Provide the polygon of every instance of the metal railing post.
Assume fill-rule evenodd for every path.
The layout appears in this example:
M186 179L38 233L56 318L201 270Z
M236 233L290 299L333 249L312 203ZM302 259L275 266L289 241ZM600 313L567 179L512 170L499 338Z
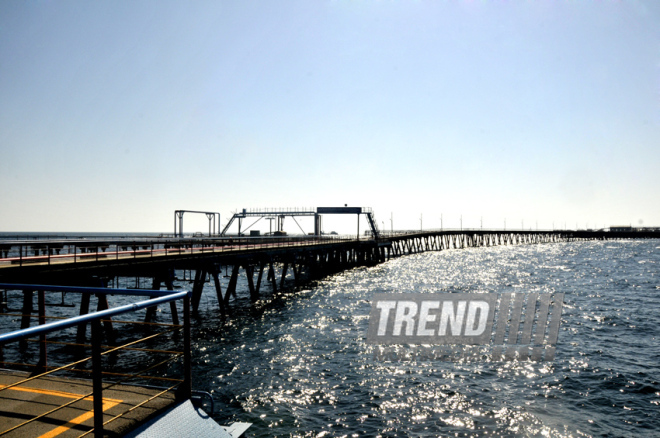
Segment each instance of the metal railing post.
M101 329L101 323L100 319L96 319L91 322L92 328L92 368L93 390L94 429L94 434L95 438L103 438L103 411L102 388L102 375L101 352L101 344L102 340Z
M192 394L192 383L191 350L191 340L190 317L190 294L186 294L183 300L184 338L183 354L184 362L184 373L183 382L181 387L177 394L180 400L187 400L191 398Z

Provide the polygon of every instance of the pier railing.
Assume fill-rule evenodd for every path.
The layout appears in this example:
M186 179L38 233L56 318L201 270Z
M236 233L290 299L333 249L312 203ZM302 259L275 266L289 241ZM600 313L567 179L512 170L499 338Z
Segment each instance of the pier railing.
M57 412L77 403L91 400L93 404L93 427L81 436L93 433L95 437L104 437L104 426L160 397L171 396L176 389L176 399L189 399L191 395L190 320L190 293L185 291L168 291L67 287L0 283L0 289L20 291L31 300L34 292L38 293L38 315L0 314L12 319L2 327L10 326L19 316L23 322L37 316L39 325L0 334L0 362L4 369L30 369L30 377L25 378L25 373L2 374L6 384L0 384L0 399L6 416L12 396L2 395L11 391L50 393L44 387L51 386L55 372L68 378L91 375L91 391L64 396L66 402L44 413L40 413L0 431L1 435L40 423L52 426ZM107 295L146 296L150 299L78 316L61 319L46 315L46 296L47 292L95 295L99 301L99 307L107 307ZM117 321L110 318L161 304L183 301L183 324L146 323L141 321ZM131 381L143 385L155 379L158 383L139 401L128 407L126 401L103 398L103 391L119 391ZM72 327L82 327L84 338L87 324L91 324L91 338L88 344L79 338L74 342L48 340L47 335L56 332L63 332ZM71 353L78 358L72 362L52 364L48 348L55 349L56 362ZM131 332L121 343L113 325L131 325ZM38 362L19 363L6 359L11 354L18 360L38 356ZM167 376L168 371L162 369L168 366L182 368L178 377ZM40 346L37 354L28 348L27 341L33 339ZM14 416L18 419L28 417L28 412L18 412ZM18 352L10 351L5 347L18 343ZM111 410L110 418L104 422L104 410ZM121 355L133 356L121 363ZM181 344L178 350L171 347L170 343ZM74 420L59 426L66 429ZM62 391L49 391L62 397ZM109 370L104 371L103 358ZM140 362L141 366L125 365ZM176 364L182 357L183 364ZM46 319L56 319L50 323ZM104 336L107 342L103 345Z
M81 263L93 261L120 260L188 255L207 253L218 253L255 250L260 249L272 249L335 243L355 240L355 236L323 235L322 236L252 237L239 236L235 237L211 238L165 238L102 240L90 239L78 240L8 241L0 242L0 266L19 266L41 264L49 265L60 263Z
M351 242L358 240L370 240L382 243L420 235L516 235L520 236L535 235L549 235L558 236L565 240L578 239L605 239L656 238L660 236L660 229L648 227L621 231L602 229L595 230L527 229L446 228L440 229L379 231L375 239L372 231L366 231L364 236L326 235L272 236L259 236L255 237L239 236L193 238L170 238L166 237L135 239L128 238L108 240L104 239L26 240L20 241L4 240L0 241L0 268L73 263L124 261L130 262L131 259L167 258L212 253L236 253L260 250L269 250Z

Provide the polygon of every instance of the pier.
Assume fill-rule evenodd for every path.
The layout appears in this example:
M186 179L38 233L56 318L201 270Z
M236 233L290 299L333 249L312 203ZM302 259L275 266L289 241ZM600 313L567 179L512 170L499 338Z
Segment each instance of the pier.
M164 237L105 239L98 238L70 239L6 240L0 243L0 283L31 283L74 286L110 287L120 279L133 278L137 287L159 290L163 287L172 291L175 279L188 279L192 284L191 310L198 311L204 283L212 281L216 297L221 313L228 313L230 299L237 296L237 283L240 276L247 282L250 299L257 302L265 287L274 293L354 267L375 265L396 257L430 251L506 245L537 244L591 240L660 238L660 229L646 229L631 231L587 230L512 230L457 229L379 233L372 218L367 235L340 236L319 234L294 236L278 235L248 237L243 235L186 238L182 237ZM237 221L250 216L250 211L237 214ZM223 287L220 278L223 272L229 282ZM86 313L88 305L82 300L81 313ZM269 213L261 211L251 214L262 217ZM352 214L360 215L363 211L352 210ZM313 215L317 212L301 212Z
M238 299L237 286L241 277L251 301L256 302L266 293L270 294L289 290L326 276L359 266L371 266L397 257L430 251L506 245L539 244L588 240L660 238L660 229L651 229L618 231L602 230L438 230L383 233L372 227L369 235L340 236L319 234L295 236L221 236L197 238L164 237L108 239L50 239L2 241L0 259L0 282L112 288L122 282L133 281L135 289L173 290L175 281L184 280L191 284L191 310L197 315L206 283L211 283L219 310L223 315L231 313L231 298ZM32 291L25 290L22 313L29 316L34 310ZM77 305L80 315L90 312L89 297L84 295ZM178 312L172 306L172 321L178 322ZM30 319L24 318L21 329L29 327ZM250 213L243 210L237 218L249 217ZM360 214L364 211L352 210L351 214ZM262 216L265 212L259 211L252 214ZM302 214L297 210L289 213Z
M115 433L123 434L136 424L144 424L152 414L194 397L190 383L189 317L199 315L205 285L210 284L221 315L231 315L233 302L242 294L255 303L268 295L283 293L335 273L361 266L372 266L398 257L426 252L481 247L553 243L592 240L660 238L660 229L556 230L452 229L387 232L378 230L371 210L349 207L315 209L244 210L234 215L222 232L215 224L216 213L178 210L175 214L175 234L167 236L109 238L103 237L70 238L6 239L0 242L0 289L3 315L12 318L14 332L0 334L0 344L18 343L18 354L9 354L6 348L0 349L2 368L20 368L20 372L0 376L0 402L13 420L28 413L11 413L1 394L18 393L10 390L26 377L59 370L64 366L52 363L62 355L71 354L73 359L66 366L65 379L84 377L85 370L96 376L88 391L82 383L76 395L60 396L94 404L83 419L73 410L68 419L29 420L43 428L57 427L103 436L103 422L113 418L118 405L129 399L121 385L100 395L101 375L119 378L116 359L119 349L176 356L183 362L175 367L184 377L166 377L165 389L139 390L145 400L133 402L148 408L142 416L115 421ZM61 306L69 306L76 317L65 328L74 327L73 340L63 341L51 338L50 331L57 320L47 309L61 293ZM327 235L322 232L323 214L351 214L357 217L357 233L349 236ZM209 237L183 237L182 217L184 212L206 214L209 221ZM286 217L314 216L314 233L287 236L282 225ZM154 326L181 333L165 336L177 346L155 347L144 329ZM146 339L147 347L136 347L132 341L121 344L123 323L139 326L140 342ZM150 298L119 310L111 305L108 295L132 295ZM263 219L277 220L276 227L266 235L244 235L255 222ZM28 385L21 394L43 395L43 391L66 393L49 387ZM119 321L115 316L141 309L147 310L130 321ZM360 234L360 216L366 217L367 232ZM191 285L188 291L175 290L182 280ZM33 363L17 363L18 358L34 357ZM14 309L8 309L8 291L13 297ZM238 225L238 232L230 236L229 231L232 224ZM108 370L100 371L101 355ZM254 223L244 228L243 221L252 218ZM160 399L160 405L147 405L148 401ZM157 304L165 309L155 318ZM79 366L82 360L90 360L91 366ZM129 289L123 287L128 281L135 285ZM138 379L142 384L148 378L143 376Z

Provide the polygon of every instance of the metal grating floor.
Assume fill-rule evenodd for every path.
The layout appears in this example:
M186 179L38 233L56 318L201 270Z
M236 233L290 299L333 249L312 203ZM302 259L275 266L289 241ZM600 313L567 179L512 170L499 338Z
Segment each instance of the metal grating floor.
M158 417L151 420L130 433L124 436L124 438L162 438L167 437L188 438L204 438L208 437L219 438L237 438L251 425L247 423L235 423L231 426L225 427L219 425L207 414L201 408L195 408L190 400L177 405L173 408Z

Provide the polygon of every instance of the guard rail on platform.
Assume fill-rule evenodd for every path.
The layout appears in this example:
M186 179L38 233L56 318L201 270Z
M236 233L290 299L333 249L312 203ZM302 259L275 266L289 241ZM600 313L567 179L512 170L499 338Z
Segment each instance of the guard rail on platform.
M24 379L17 374L8 375L12 382L0 386L0 401L3 405L2 413L6 418L1 421L0 434L18 433L40 424L52 428L55 423L59 428L85 430L83 415L71 420L52 419L64 415L62 410L78 402L93 399L93 429L88 428L81 436L93 433L95 437L104 437L104 427L129 413L136 417L139 408L146 409L145 405L176 390L176 399L191 399L190 293L185 291L165 291L72 287L0 283L0 289L22 292L31 299L34 292L38 292L38 313L39 325L0 334L0 357L3 368L17 370L28 368L33 371L31 376ZM21 403L20 412L12 413L9 406L13 397L2 396L3 392L13 389L23 394L38 391L42 394L50 392L35 388L41 378L42 385L52 385L55 372L65 376L60 381L80 381L71 377L91 374L92 391L82 394L71 394L67 402L56 407L48 406L46 411L31 415L25 412L27 403ZM73 317L61 318L46 315L46 292L76 293L94 295L99 299L99 307L107 306L107 295L146 296L150 299ZM110 318L165 303L173 303L183 300L183 324L146 323L141 321L117 321ZM165 382L166 387L144 394L144 399L137 398L132 405L117 399L113 405L103 398L103 391L119 391L130 382L150 382L154 379ZM46 335L55 332L64 332L73 327L84 327L91 323L91 343L47 340ZM18 351L10 352L15 358L29 360L37 354L29 349L26 340L38 337L38 364L7 361L8 345L18 343ZM49 364L48 345L56 345L56 361L73 353L78 357L73 362ZM112 324L124 324L131 327L119 342L120 336L113 332ZM12 318L20 317L23 322L34 315L0 314ZM162 343L183 345L178 351L168 345L163 348ZM106 422L103 415L110 407L114 410ZM103 381L104 376L113 378L113 382ZM104 334L108 345L102 345ZM4 328L19 319L12 319ZM86 349L91 349L91 356L87 356ZM63 392L50 390L51 395ZM140 343L147 343L146 347L139 347ZM174 371L179 377L169 376ZM177 362L182 356L183 364ZM47 319L58 319L47 323ZM104 357L106 372L102 363Z

